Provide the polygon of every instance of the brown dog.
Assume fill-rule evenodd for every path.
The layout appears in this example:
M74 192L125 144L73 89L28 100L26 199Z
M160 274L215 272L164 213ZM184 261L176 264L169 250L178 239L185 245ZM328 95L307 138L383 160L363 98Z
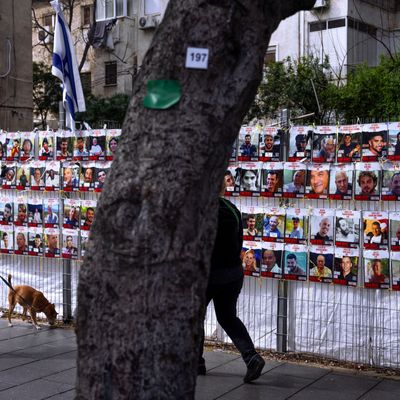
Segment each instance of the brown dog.
M25 320L28 308L32 319L32 322L36 329L41 329L37 323L36 318L36 312L42 312L45 314L50 325L53 325L58 314L55 309L55 305L50 303L41 292L27 285L18 285L13 288L13 291L10 287L8 296L9 306L9 311L8 316L9 326L12 326L11 319L11 315L17 303L23 307L23 315L22 319ZM11 287L11 273L8 276L8 281Z

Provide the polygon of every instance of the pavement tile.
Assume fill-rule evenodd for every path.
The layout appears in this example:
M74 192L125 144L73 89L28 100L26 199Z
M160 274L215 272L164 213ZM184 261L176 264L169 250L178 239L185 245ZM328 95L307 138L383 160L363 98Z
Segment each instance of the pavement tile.
M374 378L352 374L329 373L292 397L293 400L307 400L321 398L325 400L336 400L340 398L342 400L353 400L357 399L364 394L379 382L379 378Z
M70 400L75 399L75 390L71 390L69 391L55 395L55 396L45 398L51 400L49 399L66 400Z
M331 372L331 369L325 368L327 369L308 366L292 363L283 363L275 368L271 373L283 375L295 376L305 378L313 379L317 379Z
M0 400L40 400L69 391L69 390L73 390L73 386L62 383L52 382L44 382L41 380L35 380L35 381L16 386L5 390L0 391Z
M221 351L215 351L211 350L213 351L205 351L203 355L206 361L206 366L207 370L212 369L216 367L237 359L242 358L237 354L229 353Z
M400 397L400 380L383 380L374 387L360 398L360 400L377 400L375 399L384 400L398 400Z
M15 367L22 365L31 363L31 362L35 361L34 358L30 358L29 356L25 356L17 355L15 353L11 354L0 355L0 371L1 371Z
M48 376L44 378L47 381L57 382L61 383L65 383L70 385L75 386L76 379L76 375L77 371L76 368L72 368L68 370L67 370L51 375Z

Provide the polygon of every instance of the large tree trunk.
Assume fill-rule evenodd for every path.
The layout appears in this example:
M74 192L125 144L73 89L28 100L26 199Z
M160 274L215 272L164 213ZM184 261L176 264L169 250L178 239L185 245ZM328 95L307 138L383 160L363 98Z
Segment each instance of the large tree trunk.
M245 114L253 99L262 76L263 59L271 34L282 19L301 9L310 8L315 0L184 0L171 0L162 24L158 29L135 83L133 96L124 125L122 141L97 208L96 220L91 233L91 243L81 271L78 292L78 399L193 399L195 386L199 329L204 313L204 297L215 230L217 195L231 148ZM178 104L165 111L146 109L141 105L149 79L176 79L182 84L182 98ZM210 53L208 70L193 70L184 68L187 46L208 48Z

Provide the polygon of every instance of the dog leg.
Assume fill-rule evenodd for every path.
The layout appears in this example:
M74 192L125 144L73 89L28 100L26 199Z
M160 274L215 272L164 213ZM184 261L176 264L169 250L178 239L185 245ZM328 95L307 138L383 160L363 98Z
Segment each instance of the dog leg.
M11 316L14 310L16 304L14 296L10 296L9 294L9 302L8 319L9 323L8 324L9 327L12 327L13 325L11 321Z
M42 329L41 328L38 324L36 320L36 312L31 309L30 308L31 319L32 317L32 322L36 329L38 330Z
M23 306L23 308L22 321L25 321L27 318L27 307L25 306Z

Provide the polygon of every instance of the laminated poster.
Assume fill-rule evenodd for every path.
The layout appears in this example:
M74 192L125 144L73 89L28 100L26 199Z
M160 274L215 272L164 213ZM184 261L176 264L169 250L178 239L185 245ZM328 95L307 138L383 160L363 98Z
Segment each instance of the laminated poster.
M232 147L229 160L231 162L236 162L237 158L237 150L238 142L237 138L236 138L232 146Z
M12 225L1 225L0 228L0 245L1 253L6 254L12 254L14 251L14 226Z
M283 189L283 174L284 162L265 162L262 166L261 192L261 196L266 197L282 197Z
M61 161L65 161L72 160L73 153L75 144L75 138L72 132L68 131L58 131L56 137L56 160Z
M264 213L262 208L260 207L243 206L241 207L243 230L243 240L248 241L259 241L262 239L263 231Z
M309 252L309 280L313 282L331 283L333 278L333 270L334 248L333 246L317 245L311 245Z
M45 161L38 160L36 161L31 161L30 166L31 190L37 191L41 191L44 190L45 184L44 180L45 178L45 168L46 164Z
M38 148L39 160L53 160L54 156L54 147L55 143L54 138L54 133L51 131L40 131L39 134L38 144Z
M15 189L16 187L17 162L5 162L7 163L2 163L1 168L2 188L5 189Z
M284 245L283 243L269 242L262 242L261 265L261 276L274 278L281 279L283 276L282 265L282 261Z
M90 200L81 200L81 230L89 230L93 223L95 215L96 205L96 201Z
M294 280L305 281L307 278L308 252L308 249L306 245L296 244L286 244L285 248L284 257L284 279L290 280Z
M31 256L42 256L44 251L44 243L43 232L42 227L29 227L28 230L28 241L29 249L28 254Z
M314 130L312 145L313 149L312 152L312 159L313 163L331 163L335 162L336 156L336 133L337 129L336 126L317 126Z
M65 199L63 203L63 228L69 229L73 229L78 230L80 227L80 199Z
M21 142L20 161L23 162L33 159L35 155L35 136L36 136L35 132L21 132Z
M388 213L383 211L364 211L363 214L364 248L367 249L388 249L388 244L389 228Z
M370 163L368 162L360 162L355 165L356 172L355 173L355 192L354 196L355 200L362 201L378 201L380 198L380 184L381 168L379 163L375 162Z
M259 242L244 241L241 253L241 257L244 274L248 276L252 276L259 277L260 275L261 253L261 243Z
M81 239L80 248L80 254L79 258L81 258L82 259L85 255L85 253L87 249L90 231L88 230L81 230L80 233L80 241Z
M340 163L346 163L357 162L361 160L361 139L362 125L344 125L339 127L338 134L338 139L337 162Z
M390 160L396 161L400 161L400 122L394 122L388 124L388 133L389 137L388 150L388 157L386 157Z
M20 157L21 145L21 137L19 132L7 132L6 135L6 160L9 161L18 161Z
M311 210L310 225L310 243L317 245L333 245L334 233L334 209L319 208L315 208Z
M329 174L330 164L326 163L322 164L313 164L308 165L307 177L306 192L305 197L311 199L328 199L329 181Z
M93 130L89 132L87 143L88 141L89 157L90 160L105 160L106 148L106 130Z
M57 198L46 198L43 200L44 218L44 224L45 228L58 228L59 226L59 199Z
M360 219L361 215L359 211L347 210L337 210L335 217L335 244L337 247L348 248L358 248L360 245Z
M119 129L115 129L113 130L107 130L106 135L106 142L107 146L106 151L106 160L111 161L112 161L116 152L118 148L119 140L120 142L121 130Z
M81 168L81 164L78 162L69 162L67 161L62 163L62 189L67 192L75 191L79 191L80 174Z
M329 198L335 200L351 200L353 197L353 188L354 166L353 164L335 164L331 166L330 173Z
M76 133L76 135L74 143L73 158L74 161L85 161L89 160L89 151L90 141L89 132L87 131L80 131Z
M303 198L305 193L306 173L306 169L307 167L305 163L295 162L286 162L284 165L284 174L283 197L286 198Z
M400 251L400 213L398 212L391 212L389 213L390 223L390 250L396 252Z
M359 262L360 250L351 248L342 248L336 247L335 251L334 270L334 277L333 281L335 284L351 286L357 286L358 268Z
M242 163L240 170L240 196L260 196L261 172L261 163Z
M289 133L289 148L288 161L292 162L299 161L311 161L311 147L313 132L313 128L310 126L298 126L296 127L291 127Z
M259 161L278 161L282 160L282 152L281 141L283 136L283 132L281 129L274 127L264 127L261 134L259 136Z
M58 191L60 188L60 162L58 161L48 161L50 162L46 162L45 171L45 190L48 191Z
M62 231L62 258L71 259L77 259L78 257L78 244L79 232L76 230L63 228Z
M296 208L286 208L285 236L284 243L301 244L307 244L308 232L308 210L304 209Z
M364 277L364 288L383 289L388 289L390 285L389 256L389 252L386 250L364 250L363 253Z
M41 227L43 223L43 208L42 199L40 198L29 198L27 203L28 209L28 226L31 227Z
M93 191L94 189L95 168L95 164L92 160L88 162L82 162L81 165L81 172L80 177L79 190L83 192L88 191Z
M238 159L240 161L258 161L258 149L260 130L258 127L242 127L239 133L238 144L239 148Z
M45 252L45 257L54 258L59 258L60 256L60 233L58 228L45 228L44 231L45 240L44 244Z
M15 226L14 229L15 240L14 245L14 252L15 254L24 255L28 255L28 227L24 226Z
M15 198L14 199L14 208L15 212L14 217L14 225L19 226L27 226L28 222L27 201L25 197L19 196Z
M14 220L13 201L12 197L2 196L0 198L0 224L3 225L12 225Z
M103 162L98 160L95 164L95 170L94 168L95 173L94 182L94 191L97 192L101 192L105 183L106 179L107 176L110 170L111 165L111 161L107 161ZM237 194L239 194L239 185L237 188Z
M265 208L265 212L263 224L263 240L269 242L284 242L285 224L285 209L278 207Z
M397 291L400 290L400 252L396 251L397 252L392 252L390 253L391 265L392 289Z
M241 169L239 163L234 163L229 165L225 173L224 177L225 185L226 185L225 192L225 196L239 196L240 192L240 181Z
M367 124L363 125L362 140L362 161L370 162L377 161L382 157L387 157L388 153L388 128L386 123L375 123L371 124Z
M385 201L393 201L400 200L400 166L398 162L385 162L382 166L382 182L381 199Z
M16 189L19 190L25 190L29 188L30 186L31 181L30 170L30 162L26 161L28 162L24 162L17 165L16 174L17 172L16 181Z

